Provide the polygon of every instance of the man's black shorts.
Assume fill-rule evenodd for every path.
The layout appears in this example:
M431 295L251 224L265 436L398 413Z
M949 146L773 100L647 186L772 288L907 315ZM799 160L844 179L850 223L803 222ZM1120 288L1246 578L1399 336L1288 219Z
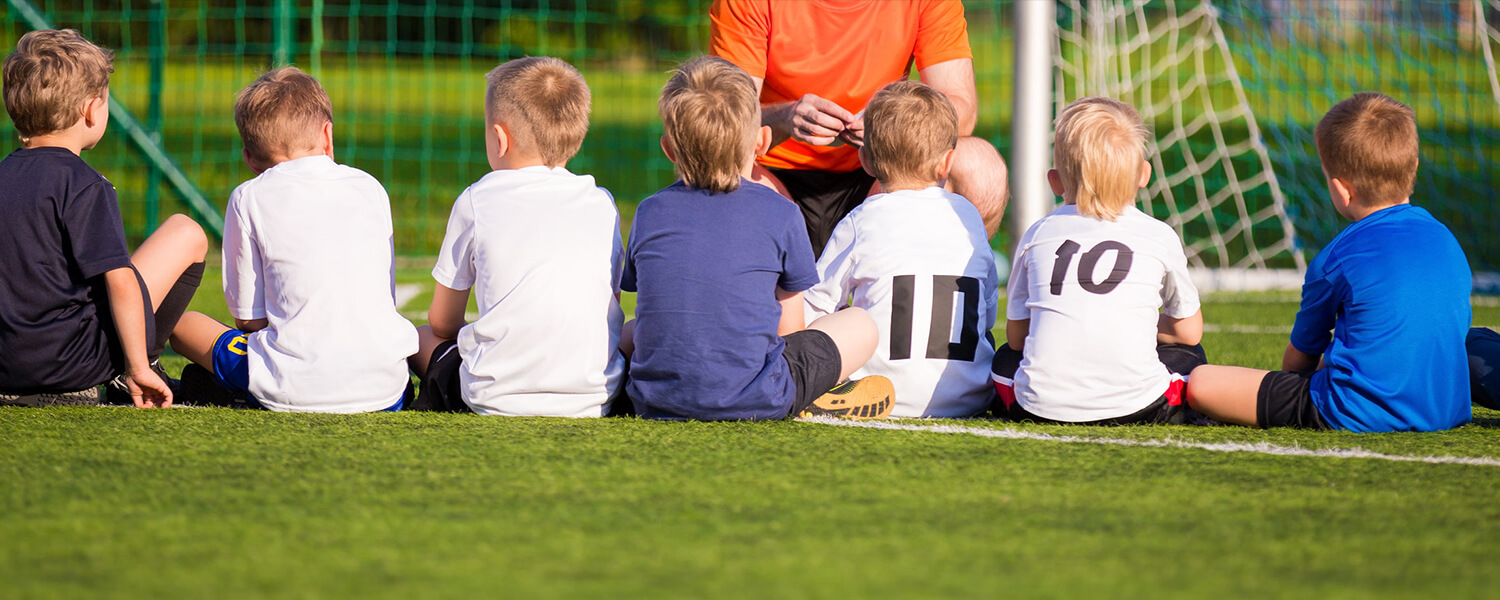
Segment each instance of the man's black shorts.
M1273 371L1264 377L1259 388L1257 399L1257 425L1262 428L1281 427L1293 427L1325 430L1330 428L1321 418L1310 394L1310 380L1312 373Z
M797 391L789 416L795 416L801 413L819 397L839 384L842 365L839 350L832 338L822 331L808 329L784 336L786 344L783 357L788 364Z
M801 209L815 256L820 256L835 227L842 218L864 201L876 180L862 169L842 173L830 171L766 168L778 178Z

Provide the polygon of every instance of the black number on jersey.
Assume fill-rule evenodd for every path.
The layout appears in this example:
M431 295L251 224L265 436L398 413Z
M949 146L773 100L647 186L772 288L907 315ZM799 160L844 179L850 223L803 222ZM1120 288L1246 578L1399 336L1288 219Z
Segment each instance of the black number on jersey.
M1077 276L1079 285L1089 292L1102 295L1111 292L1121 284L1129 273L1133 263L1133 251L1126 245L1117 241L1109 240L1100 243L1084 253L1080 261ZM1050 285L1051 295L1061 295L1070 265L1074 256L1081 249L1081 245L1072 240L1067 240L1057 250ZM1094 269L1105 253L1111 250L1116 251L1115 263L1109 274L1101 284L1092 281Z
M935 275L933 281L931 312L926 358L951 360L974 361L979 335L977 328L979 317L979 280L970 277ZM909 359L911 355L915 291L915 275L901 275L894 277L889 356L891 360ZM959 343L950 343L954 312L954 297L955 293L962 293L964 299Z

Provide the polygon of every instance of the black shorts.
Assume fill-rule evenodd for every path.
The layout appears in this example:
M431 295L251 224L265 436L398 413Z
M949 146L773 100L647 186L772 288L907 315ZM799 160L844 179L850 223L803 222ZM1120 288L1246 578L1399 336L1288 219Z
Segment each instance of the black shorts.
M767 167L769 171L778 178L801 209L815 258L820 256L835 227L842 218L864 201L876 180L862 169L842 173L826 171L771 168Z
M822 331L809 329L793 333L784 337L786 344L783 354L784 360L788 363L796 391L789 417L800 414L819 397L839 384L842 366L839 350L832 338Z
M1257 394L1257 424L1260 428L1283 427L1292 427L1325 430L1330 429L1320 416L1310 394L1310 380L1313 372L1272 371L1263 378Z
M455 341L449 340L437 345L430 355L425 376L422 378L420 391L407 410L450 412L471 412L470 406L463 400L460 379L462 360Z

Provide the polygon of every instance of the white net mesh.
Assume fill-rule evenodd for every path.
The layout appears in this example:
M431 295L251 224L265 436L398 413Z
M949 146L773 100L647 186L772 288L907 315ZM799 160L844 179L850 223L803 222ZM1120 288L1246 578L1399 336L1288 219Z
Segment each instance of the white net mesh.
M1055 104L1058 113L1072 101L1085 96L1107 96L1133 104L1154 132L1155 143L1150 152L1155 176L1139 198L1141 209L1172 225L1183 238L1191 265L1217 269L1305 268L1305 259L1295 243L1295 233L1264 142L1236 70L1214 5L1209 1L1183 3L1140 0L1060 0L1058 10L1059 32L1054 58L1056 67Z
M1473 10L1476 38L1481 45L1491 89L1497 108L1500 108L1500 79L1497 75L1495 56L1500 45L1500 29L1496 28L1495 24L1488 22L1486 18L1488 12L1500 13L1500 0L1473 0Z

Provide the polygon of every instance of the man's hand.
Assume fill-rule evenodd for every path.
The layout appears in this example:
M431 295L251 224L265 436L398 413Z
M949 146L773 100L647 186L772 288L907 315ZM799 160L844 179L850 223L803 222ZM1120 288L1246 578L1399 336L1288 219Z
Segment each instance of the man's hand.
M165 408L172 406L173 394L164 381L153 371L148 367L131 370L124 379L133 404L138 408L158 407Z
M853 115L853 120L845 125L845 129L839 134L838 139L839 143L846 143L857 148L863 146L864 142L864 122L863 120L865 111L861 110L860 112Z
M791 115L790 132L791 138L814 146L826 146L834 144L849 127L857 121L856 116L833 102L813 94L806 94L792 106ZM858 143L862 144L863 134L863 120L858 118ZM846 139L846 142L855 143Z

